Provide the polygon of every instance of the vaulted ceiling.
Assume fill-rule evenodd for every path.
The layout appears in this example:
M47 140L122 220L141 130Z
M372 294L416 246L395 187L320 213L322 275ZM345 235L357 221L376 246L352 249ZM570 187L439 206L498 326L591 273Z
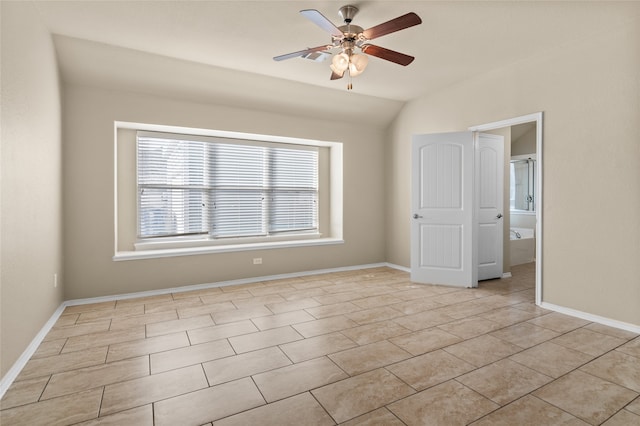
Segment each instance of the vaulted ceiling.
M338 104L346 98L346 79L330 81L329 63L296 58L280 62L273 61L274 56L328 43L330 36L299 13L300 9L316 9L339 26L343 24L337 10L345 4L353 4L360 9L353 22L365 29L409 12L418 13L423 24L376 39L375 44L414 56L416 61L405 67L373 57L364 73L353 79L353 89L342 108L349 109L364 108L363 114L374 112L366 104L398 110L403 103L480 74L541 54L551 49L602 34L637 15L637 3L619 4L611 8L612 2L389 1L38 1L34 2L46 26L54 34L64 76L78 78L112 78L124 81L130 72L132 82L143 85L154 79L165 86L176 80L175 61L190 63L200 76L210 75L212 79L231 79L236 82L227 88L238 96L256 89L256 84L270 96L307 97L306 103L323 102L326 108L341 108ZM266 77L270 83L255 83L250 74ZM203 92L207 91L205 78L200 85Z

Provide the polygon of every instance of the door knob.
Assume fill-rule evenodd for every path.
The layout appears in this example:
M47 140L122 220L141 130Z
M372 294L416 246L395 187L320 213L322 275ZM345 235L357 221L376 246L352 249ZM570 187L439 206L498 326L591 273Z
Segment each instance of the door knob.
M498 219L502 218L504 216L500 213L495 217Z
M414 219L423 218L423 216L416 214L414 214L413 217Z

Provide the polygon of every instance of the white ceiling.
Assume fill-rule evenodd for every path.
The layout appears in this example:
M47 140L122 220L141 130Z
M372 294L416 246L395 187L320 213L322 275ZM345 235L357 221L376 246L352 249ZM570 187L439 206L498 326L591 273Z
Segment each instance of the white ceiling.
M328 43L330 36L298 13L302 9L317 9L337 25L341 25L338 9L349 1L38 1L34 2L45 24L53 34L91 41L234 71L248 72L305 84L293 86L299 95L310 85L346 92L346 80L329 81L330 72L328 62L318 63L300 58L279 62L272 60L274 56ZM407 68L372 57L365 72L353 80L353 93L397 101L393 105L427 94L460 81L542 53L557 46L602 34L638 15L638 2L612 5L612 2L498 2L474 1L470 2L400 1L355 1L350 2L361 9L353 23L365 29L412 11L422 18L423 24L374 40L375 44L415 56L416 60ZM68 49L61 67L68 72L75 67L82 67L86 57L76 57ZM66 37L57 37L57 45L72 44ZM313 97L320 92L310 88Z

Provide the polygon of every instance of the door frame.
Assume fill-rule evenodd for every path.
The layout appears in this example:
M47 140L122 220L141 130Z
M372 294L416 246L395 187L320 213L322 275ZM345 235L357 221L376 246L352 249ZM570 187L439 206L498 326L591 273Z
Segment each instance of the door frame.
M479 125L469 127L468 130L478 132L493 130L525 123L534 122L536 123L536 185L535 193L536 201L536 209L535 213L536 221L536 230L535 234L536 238L536 267L535 290L535 302L539 307L543 300L542 282L543 278L542 274L543 268L543 213L543 172L543 112L537 112L531 114Z

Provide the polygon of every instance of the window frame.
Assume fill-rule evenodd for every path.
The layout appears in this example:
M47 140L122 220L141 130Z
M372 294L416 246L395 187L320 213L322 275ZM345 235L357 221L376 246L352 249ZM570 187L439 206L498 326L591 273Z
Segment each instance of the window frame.
M224 131L207 129L124 122L116 121L114 125L114 218L115 235L113 260L130 260L150 258L277 248L299 247L343 243L342 216L343 212L342 197L342 160L343 150L342 143L336 142ZM147 132L185 135L191 138L203 138L210 141L212 137L216 139L228 139L236 143L247 141L258 144L308 146L326 149L323 160L327 174L319 184L319 192L323 194L329 206L319 219L320 221L318 232L310 233L287 233L258 237L221 238L213 239L206 235L159 237L139 239L137 235L138 216L137 199L135 203L135 238L119 238L119 234L126 231L127 225L123 226L124 231L118 227L121 221L130 222L131 209L126 209L124 214L119 209L119 204L130 204L130 201L119 199L119 186L122 193L123 183L118 181L126 180L126 176L118 162L125 162L119 151L131 149L125 141L118 141L119 130L130 130L136 132ZM134 185L137 198L137 171L136 170ZM137 154L137 150L134 146L133 151ZM137 158L132 161L137 164Z

